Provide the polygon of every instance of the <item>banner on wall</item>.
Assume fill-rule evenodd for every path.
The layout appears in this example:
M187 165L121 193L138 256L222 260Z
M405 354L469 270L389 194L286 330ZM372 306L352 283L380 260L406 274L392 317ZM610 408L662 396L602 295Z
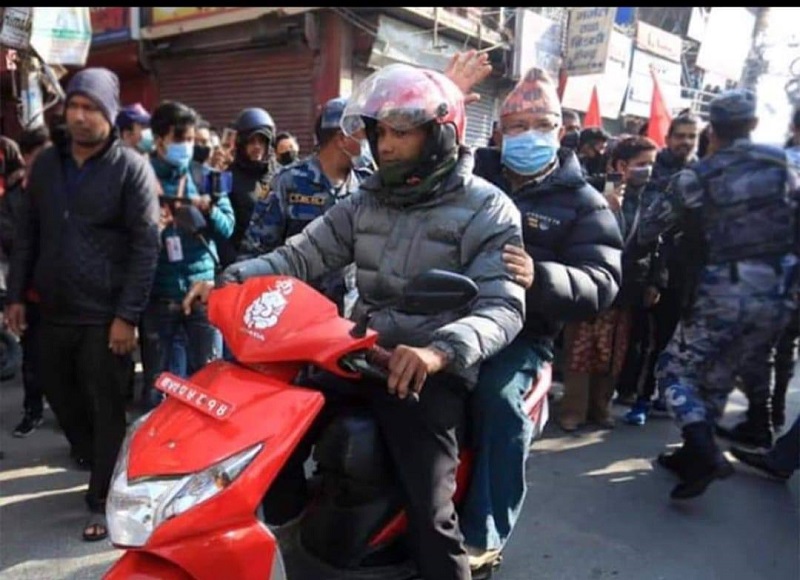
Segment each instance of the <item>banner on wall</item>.
M604 118L613 119L618 118L628 86L629 74L631 63L632 39L615 30L610 36L608 59L605 73L572 77L568 77L562 99L562 107L585 113L588 109L593 88L597 86L600 110Z

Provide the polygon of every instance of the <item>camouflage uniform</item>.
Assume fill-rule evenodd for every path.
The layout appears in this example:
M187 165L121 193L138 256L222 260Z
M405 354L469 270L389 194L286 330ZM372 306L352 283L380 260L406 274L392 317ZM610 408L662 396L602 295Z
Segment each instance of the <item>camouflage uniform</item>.
M682 229L699 228L703 235L706 254L698 278L694 300L657 364L657 381L680 428L702 422L714 422L722 413L736 376L742 377L751 397L769 399L769 352L787 323L796 292L798 172L781 150L754 144L747 139L741 139L675 176L667 191L647 210L640 226L640 242L647 243L676 226ZM716 119L728 115L731 120L754 117L754 105L751 97L740 91L734 91L717 99Z

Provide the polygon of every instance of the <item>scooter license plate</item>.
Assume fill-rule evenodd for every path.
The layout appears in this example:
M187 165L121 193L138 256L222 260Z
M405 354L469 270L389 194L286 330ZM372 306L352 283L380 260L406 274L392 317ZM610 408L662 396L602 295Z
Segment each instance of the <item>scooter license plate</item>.
M235 406L202 388L182 378L170 373L165 372L158 376L154 386L160 391L201 412L214 419L222 421L227 420L235 410Z

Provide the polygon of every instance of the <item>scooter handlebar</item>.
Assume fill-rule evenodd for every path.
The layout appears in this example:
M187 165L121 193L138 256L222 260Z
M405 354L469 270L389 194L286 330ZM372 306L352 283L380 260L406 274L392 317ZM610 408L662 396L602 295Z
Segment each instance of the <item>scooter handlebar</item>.
M377 378L385 382L389 380L389 362L392 355L392 351L376 345L366 352L365 358L370 370L369 373L373 378ZM410 390L407 400L411 402L419 402L419 394Z

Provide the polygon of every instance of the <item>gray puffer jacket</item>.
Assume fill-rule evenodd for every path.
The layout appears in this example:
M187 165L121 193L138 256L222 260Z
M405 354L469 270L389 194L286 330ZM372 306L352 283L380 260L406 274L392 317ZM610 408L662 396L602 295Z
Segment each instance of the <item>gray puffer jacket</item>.
M401 209L382 204L374 194L381 187L377 174L366 180L359 191L312 222L299 234L288 239L286 245L268 254L230 266L224 276L230 280L270 274L290 275L303 280L315 279L352 262L356 263L359 300L354 311L354 318L381 303L400 297L405 284L415 276L434 268L465 274L479 285L479 296L467 311L443 312L435 316L409 315L390 308L376 309L371 318L370 327L379 332L381 345L390 348L400 344L420 347L437 344L452 353L454 358L447 370L463 377L471 384L477 377L478 363L492 356L512 341L523 327L526 292L505 269L501 256L503 245L522 243L521 216L513 202L500 190L483 179L472 175L473 159L469 150L461 149L457 166L446 178L440 191L427 201Z

